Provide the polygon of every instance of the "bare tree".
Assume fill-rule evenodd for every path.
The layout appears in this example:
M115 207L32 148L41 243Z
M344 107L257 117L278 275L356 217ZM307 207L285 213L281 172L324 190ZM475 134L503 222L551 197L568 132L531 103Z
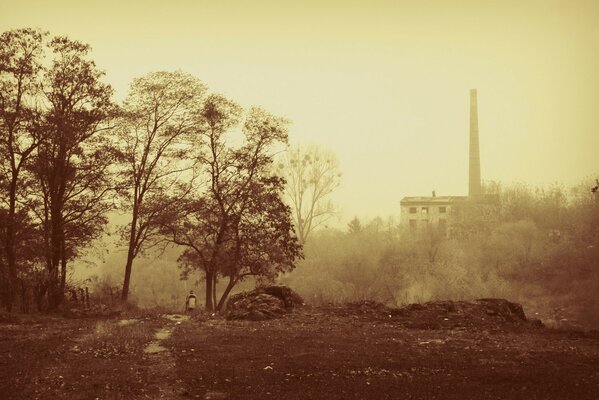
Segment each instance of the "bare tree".
M174 72L154 72L134 80L124 106L123 124L119 132L121 145L120 152L122 163L123 193L131 213L131 222L123 233L128 249L121 300L126 301L128 297L133 262L136 257L157 233L156 221L162 211L172 206L167 203L177 196L172 196L173 191L185 191L186 183L190 181L191 157L190 135L199 125L198 112L206 87L194 77L180 71Z
M36 98L39 93L40 74L42 67L44 33L31 29L20 29L2 33L0 37L0 181L2 185L0 200L5 206L5 215L2 226L2 246L4 251L0 255L0 291L5 292L4 299L5 305L10 312L12 306L17 277L16 238L19 230L24 224L24 220L17 221L18 208L17 198L22 189L24 167L39 143L33 127L33 122L37 115Z
M338 162L336 156L331 152L312 145L304 148L297 146L288 149L279 168L279 173L287 180L286 195L291 206L293 219L297 235L301 244L304 244L313 230L328 220L334 213L334 207L329 197L339 185L341 175L338 169Z
M113 112L113 105L111 101L112 90L110 86L101 82L103 74L87 56L90 50L89 45L63 37L54 37L49 45L53 55L52 64L44 74L43 87L45 108L38 129L40 140L35 159L31 168L39 183L40 210L36 211L42 223L47 252L46 263L48 274L48 291L49 307L54 308L61 303L65 284L67 260L76 254L76 248L84 245L97 236L106 222L104 215L107 209L104 202L109 192L109 186L105 173L107 166L111 164L111 153L102 146L110 147L102 134L110 130L109 119Z
M231 289L246 276L255 275L265 276L293 268L294 259L299 256L300 248L292 232L289 210L280 199L283 183L282 179L269 176L271 170L273 145L287 142L287 122L258 108L249 109L243 127L244 144L236 147L227 142L227 133L238 124L242 110L234 103L219 95L212 95L206 101L202 109L202 114L205 124L201 134L207 150L203 152L202 161L208 180L207 189L194 195L184 207L176 211L177 217L169 218L165 224L165 231L170 235L173 242L187 247L180 259L184 273L199 269L204 272L206 285L206 309L222 308ZM229 282L219 302L216 298L217 276L229 277Z

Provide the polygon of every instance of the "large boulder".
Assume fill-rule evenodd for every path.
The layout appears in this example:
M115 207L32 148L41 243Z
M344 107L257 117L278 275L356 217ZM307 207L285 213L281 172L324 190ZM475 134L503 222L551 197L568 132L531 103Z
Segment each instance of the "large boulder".
M510 302L504 299L490 298L477 299L476 302L484 307L484 311L487 315L494 316L498 316L502 318L506 321L527 321L527 318L521 305L517 303Z
M247 292L244 292L231 296L227 304L227 319L232 320L266 320L281 317L287 313L295 307L300 306L304 304L303 299L296 293L287 286L279 285L263 287Z

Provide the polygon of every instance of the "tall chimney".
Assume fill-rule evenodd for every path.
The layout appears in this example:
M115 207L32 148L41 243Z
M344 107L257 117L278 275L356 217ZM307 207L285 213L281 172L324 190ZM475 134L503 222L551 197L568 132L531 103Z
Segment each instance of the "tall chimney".
M477 100L477 89L470 89L470 130L469 153L469 198L477 198L481 196L482 192L481 185L480 162L479 142L478 123Z

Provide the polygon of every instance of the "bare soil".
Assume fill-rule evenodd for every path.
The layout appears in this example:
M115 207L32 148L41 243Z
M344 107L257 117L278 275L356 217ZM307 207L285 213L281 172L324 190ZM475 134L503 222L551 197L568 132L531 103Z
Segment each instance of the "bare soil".
M160 399L198 398L207 399L552 399L599 399L599 334L550 330L536 324L499 320L492 315L484 322L459 316L451 310L388 314L388 310L362 303L354 306L298 309L282 318L268 321L228 321L223 318L200 313L186 321L147 315L122 324L118 319L101 320L36 317L16 323L0 323L0 399ZM148 354L143 350L157 339L165 351ZM173 333L158 340L155 333L163 329Z

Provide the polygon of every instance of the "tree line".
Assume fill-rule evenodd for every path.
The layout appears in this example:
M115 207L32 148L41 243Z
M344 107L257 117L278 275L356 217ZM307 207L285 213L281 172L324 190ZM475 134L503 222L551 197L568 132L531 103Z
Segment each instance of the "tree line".
M436 300L490 297L506 298L523 304L529 316L552 320L557 324L578 324L597 329L599 325L599 198L589 188L594 179L587 179L584 183L568 188L556 185L535 188L522 184L486 184L486 193L493 194L494 201L483 203L464 203L449 212L449 237L433 226L415 233L395 219L375 218L369 221L353 218L345 230L329 229L319 231L305 244L305 258L292 273L286 275L283 279L312 304L341 303L351 301L374 300L393 306Z
M294 230L290 208L284 202L286 183L274 164L274 154L287 144L289 122L258 107L245 109L224 96L208 92L207 86L195 77L182 71L149 73L134 80L124 101L119 104L113 100L113 88L103 81L104 74L89 57L90 46L63 36L51 37L48 33L33 29L19 29L1 33L0 45L0 301L9 312L17 303L27 310L30 298L34 298L39 310L55 310L64 300L70 264L105 232L108 212L117 210L129 216L129 223L120 229L121 244L128 250L120 299L127 301L136 257L149 249L170 244L182 246L184 250L178 261L184 273L199 270L205 274L206 306L209 310L222 308L229 293L237 283L249 276L259 276L270 280L280 272L292 270L302 254L302 246ZM216 298L216 284L224 278L227 287L220 299Z

